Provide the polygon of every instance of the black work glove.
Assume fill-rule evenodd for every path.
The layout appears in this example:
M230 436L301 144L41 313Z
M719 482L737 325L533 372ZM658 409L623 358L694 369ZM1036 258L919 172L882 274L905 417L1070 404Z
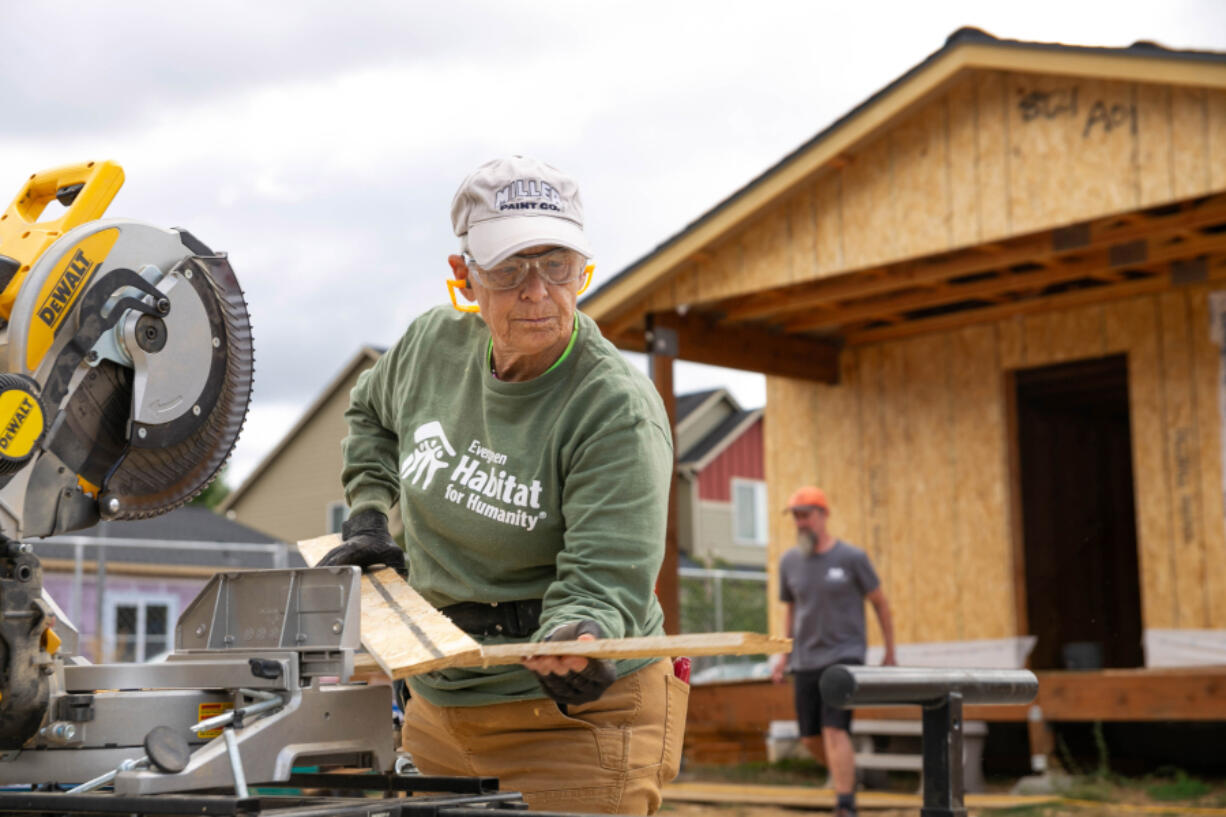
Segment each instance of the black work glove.
M585 668L580 672L570 671L563 675L537 673L538 679L545 693L556 702L569 705L589 703L598 699L616 679L615 663L607 659L589 659ZM603 632L599 624L591 620L583 620L568 623L561 626L548 637L546 641L563 641L576 640L580 635L590 634L598 639L603 638Z
M336 566L349 565L358 566L366 570L377 564L382 564L395 569L403 575L407 572L404 552L395 542L389 533L386 515L376 510L365 510L353 515L342 524L342 544L328 552L319 562L317 566Z

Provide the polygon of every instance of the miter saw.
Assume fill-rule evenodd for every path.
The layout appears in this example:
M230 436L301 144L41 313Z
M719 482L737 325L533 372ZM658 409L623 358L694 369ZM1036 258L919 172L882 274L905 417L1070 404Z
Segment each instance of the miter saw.
M46 720L58 661L59 636L72 626L62 619L53 629L54 603L42 596L40 564L23 538L44 537L89 526L101 519L138 519L170 511L199 493L223 465L237 439L249 402L253 364L250 327L244 298L227 260L187 233L124 219L100 219L124 180L121 168L112 162L92 162L31 174L0 219L0 610L0 751L21 750ZM49 206L63 205L58 217L42 219Z
M253 362L250 327L244 298L224 253L215 253L185 230L163 228L132 220L100 218L124 181L122 169L112 162L91 162L31 175L0 220L0 382L0 533L11 539L47 536L89 526L103 519L139 519L164 513L185 503L205 488L227 459L243 423L250 396ZM65 209L55 220L38 221L48 204L58 201Z

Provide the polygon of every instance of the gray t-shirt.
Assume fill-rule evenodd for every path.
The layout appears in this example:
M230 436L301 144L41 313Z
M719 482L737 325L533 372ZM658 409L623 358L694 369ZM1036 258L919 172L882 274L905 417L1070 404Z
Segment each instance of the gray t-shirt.
M793 648L791 659L791 670L819 669L844 660L864 661L866 652L866 629L863 598L879 586L879 579L864 551L838 539L832 549L824 553L793 547L784 554L780 563L780 601L793 604Z

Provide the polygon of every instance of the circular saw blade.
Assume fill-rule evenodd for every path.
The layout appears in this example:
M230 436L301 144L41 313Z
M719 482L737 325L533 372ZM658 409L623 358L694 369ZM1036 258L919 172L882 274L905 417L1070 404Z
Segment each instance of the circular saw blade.
M250 401L254 362L250 322L244 295L225 256L214 254L184 231L183 243L195 253L182 263L193 272L195 287L209 314L215 340L213 373L210 377L210 406L201 413L188 434L176 433L171 444L155 442L151 433L144 441L134 436L125 455L106 477L99 502L101 514L107 519L139 519L159 515L185 504L201 492L224 466L240 434Z

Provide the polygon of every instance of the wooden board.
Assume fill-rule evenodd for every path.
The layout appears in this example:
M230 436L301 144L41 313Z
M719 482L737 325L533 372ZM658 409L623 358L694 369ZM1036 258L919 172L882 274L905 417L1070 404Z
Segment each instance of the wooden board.
M398 678L451 666L456 662L479 656L482 646L421 597L391 568L364 574L361 581L361 641L369 655L388 676ZM339 533L298 542L298 548L307 564L313 566L341 541Z
M481 645L425 600L394 570L386 569L362 575L361 638L369 658L355 661L359 673L372 672L375 665L391 678L399 679L446 667L470 667L520 663L522 658L550 655L571 655L615 659L685 656L774 654L791 651L791 640L744 632L710 633L582 641ZM338 533L297 543L305 561L312 566L341 541Z
M746 632L721 632L580 641L501 644L484 646L479 656L465 656L457 666L486 666L517 663L527 657L576 655L594 658L621 659L648 658L653 657L775 654L791 651L791 639L781 638Z

